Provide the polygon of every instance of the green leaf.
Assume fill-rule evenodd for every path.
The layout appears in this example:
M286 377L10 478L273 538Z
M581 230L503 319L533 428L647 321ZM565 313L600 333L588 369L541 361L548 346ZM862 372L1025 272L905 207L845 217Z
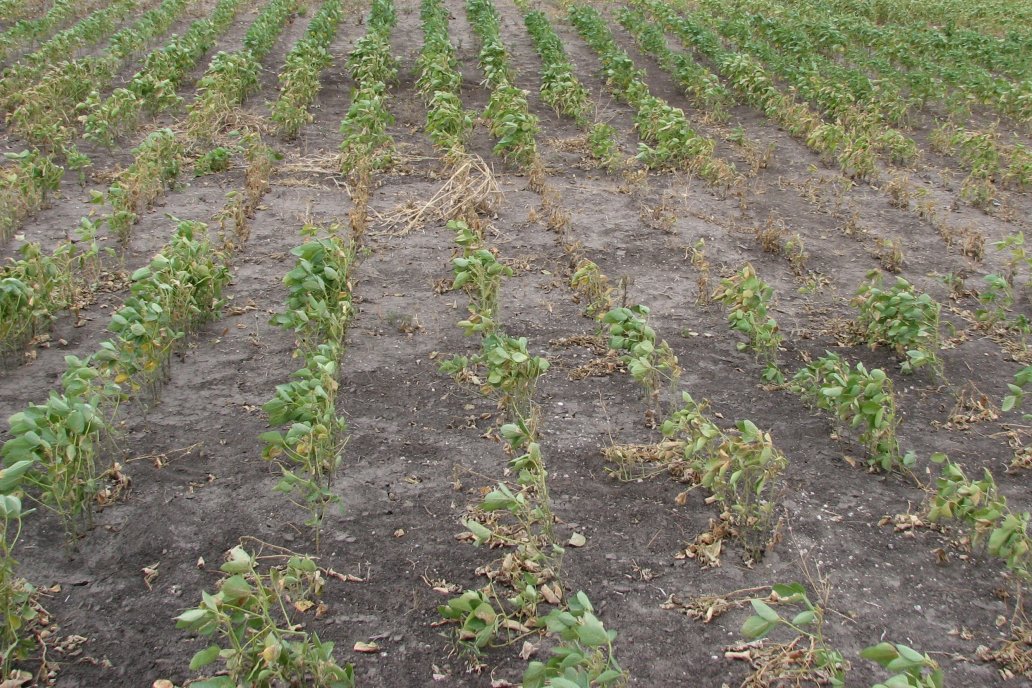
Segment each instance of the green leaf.
M476 521L469 520L464 523L465 527L473 533L478 543L486 542L492 536L492 531Z
M250 597L253 591L251 586L242 575L234 575L224 581L221 590L228 599L236 600Z
M898 656L897 649L890 643L884 641L879 644L865 648L860 652L860 656L864 658L875 662L882 666L886 665Z
M763 638L778 624L769 622L758 616L755 615L748 618L741 628L741 633L748 638L753 639Z
M221 676L190 683L191 688L236 688L236 683L229 676Z
M189 668L194 671L209 664L217 659L220 651L220 647L216 645L212 645L207 648L197 652L190 661Z
M582 624L577 629L577 635L579 640L584 644L590 647L595 647L606 645L609 641L609 637L601 621L590 612L586 612L582 618Z
M766 621L773 623L777 623L780 619L778 613L763 601L758 599L752 599L750 602L756 614Z
M571 680L561 677L553 677L550 681L550 686L553 688L583 688L578 684Z
M189 628L200 621L205 618L208 612L204 609L190 609L175 617L177 628Z
M925 662L925 656L921 653L907 646L898 643L895 648L902 657L907 660L914 663L921 664Z
M796 615L792 620L792 624L796 626L803 626L811 624L815 621L815 612L807 610Z

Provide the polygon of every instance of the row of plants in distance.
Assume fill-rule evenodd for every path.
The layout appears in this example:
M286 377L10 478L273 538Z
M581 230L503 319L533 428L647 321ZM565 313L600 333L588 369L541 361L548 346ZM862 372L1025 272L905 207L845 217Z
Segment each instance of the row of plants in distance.
M422 95L427 112L425 130L434 145L453 160L461 156L474 126L474 117L464 107L460 96L462 77L458 69L455 49L449 37L449 13L441 0L421 0L421 17L424 41L418 60L419 76L417 80L417 87Z
M585 5L570 5L569 17L578 32L600 57L607 86L618 97L636 110L635 125L640 139L638 159L651 168L686 168L696 172L712 184L728 187L736 183L739 177L733 165L713 155L715 143L693 129L682 110L651 94L644 80L644 73L636 68L629 55L618 46L602 15L593 7Z
M43 15L36 19L20 19L0 34L0 59L5 60L18 48L28 43L44 38L57 28L67 21L79 18L99 8L100 3L95 0L82 2L75 0L55 0Z
M757 60L751 56L725 48L719 36L709 29L679 14L671 6L652 0L634 0L633 4L657 19L664 28L674 33L688 46L696 49L711 62L733 91L746 102L786 128L791 135L805 142L807 146L822 156L836 161L842 171L862 179L875 175L878 151L885 151L892 160L903 161L910 160L917 151L885 130L875 137L869 132L850 128L839 122L827 122L814 110L791 95L782 92L775 77Z
M358 171L360 174L390 166L394 155L394 140L387 130L394 120L388 108L388 89L397 79L398 65L391 53L390 35L397 21L393 0L374 0L367 23L368 29L349 55L348 70L356 86L352 93L351 104L339 127L344 140L340 144L340 169L347 174Z
M491 90L489 101L484 111L484 118L488 121L491 134L496 140L495 153L522 166L529 166L537 157L536 137L538 132L538 118L529 111L527 93L514 84L515 74L501 36L499 15L491 0L465 0L466 13L474 32L480 40L479 64L485 75L485 83Z
M129 0L119 0L85 18L71 27L56 34L33 52L23 56L15 63L4 69L0 77L0 101L9 109L8 103L11 98L17 98L22 89L28 86L54 63L61 59L64 55L71 54L82 48L98 43L111 35L122 21L136 8L136 3Z
M321 87L321 74L333 61L328 49L344 16L343 0L326 0L312 19L303 38L297 42L287 55L279 76L280 90L279 95L271 107L270 119L275 123L280 134L289 139L296 138L304 126L313 120L310 109Z
M74 142L90 114L99 102L99 92L109 85L140 49L165 32L188 6L183 0L166 0L162 4L145 13L139 19L115 34L102 52L53 64L18 95L7 100L4 106L11 109L8 120L12 130L61 157L75 170L89 165L88 158L79 151Z
M540 95L543 102L553 108L557 114L573 118L581 128L586 130L590 154L609 170L615 168L619 163L620 152L615 130L608 122L600 121L591 122L594 108L587 90L574 75L573 68L562 42L545 13L539 10L529 10L522 1L519 6L524 13L524 22L536 50L542 61Z
M208 141L235 123L234 114L247 97L258 90L262 62L275 44L287 23L298 11L300 7L298 0L270 0L245 34L242 49L233 53L219 52L213 57L204 75L197 84L197 96L189 106L186 124L188 132L194 139Z
M83 112L83 131L86 139L109 147L136 131L142 114L147 113L151 115L173 108L182 102L176 91L203 56L229 28L244 5L243 0L219 0L209 16L194 20L182 36L174 36L162 47L151 52L144 58L143 64L124 87L115 88L107 98L101 98L99 82L77 108Z

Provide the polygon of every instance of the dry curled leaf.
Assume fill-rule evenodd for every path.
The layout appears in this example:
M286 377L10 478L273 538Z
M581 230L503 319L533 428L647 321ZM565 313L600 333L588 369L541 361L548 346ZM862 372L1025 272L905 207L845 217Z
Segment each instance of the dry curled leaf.
M378 653L380 650L379 646L374 642L365 642L359 641L354 644L353 649L355 652L371 654Z
M152 585L159 574L158 568L160 561L149 566L143 567L141 571L144 577L144 582L149 592L153 589Z

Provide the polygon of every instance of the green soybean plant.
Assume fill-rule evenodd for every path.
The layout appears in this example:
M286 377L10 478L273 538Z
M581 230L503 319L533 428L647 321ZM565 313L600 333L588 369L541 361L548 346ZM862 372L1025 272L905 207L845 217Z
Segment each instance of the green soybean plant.
M449 600L446 604L438 606L438 612L445 620L457 623L456 637L460 644L474 654L489 646L499 633L504 617L494 606L488 596L481 591L467 590L457 597Z
M728 310L727 320L732 329L747 334L749 342L739 342L736 347L740 350L752 349L758 360L764 361L766 365L763 375L764 379L773 382L782 382L783 378L778 365L778 351L782 338L776 321L767 311L773 297L773 289L757 275L754 268L748 262L740 271L731 277L722 280L717 290L713 293L712 298L722 303Z
M872 688L944 688L944 673L938 664L927 654L921 653L905 645L888 642L882 642L876 645L865 648L860 652L860 656L878 664L893 674L890 678L877 684Z
M16 662L27 659L37 646L36 637L32 630L33 624L39 615L32 601L37 589L17 574L17 562L13 554L21 535L22 519L32 511L23 507L21 484L24 477L33 469L34 459L22 459L9 461L0 471L0 610L3 620L0 626L0 670L5 677L11 676Z
M512 268L500 262L492 251L482 246L480 237L463 221L453 220L448 222L448 228L455 231L455 240L462 250L462 255L452 260L454 276L452 289L464 289L469 296L469 317L458 323L466 335L477 333L488 336L497 328L499 292L503 279L513 275Z
M787 459L774 445L770 434L762 431L749 420L737 421L733 430L723 432L706 414L706 404L697 402L686 392L682 392L683 407L671 415L660 427L665 438L680 440L685 460L694 468L700 485L710 491L715 499L730 515L730 521L750 561L760 561L770 541L776 520L779 496L776 491L776 482L788 465Z
M531 401L538 378L548 370L550 364L546 358L531 355L528 350L528 341L526 337L512 337L502 332L494 331L482 338L481 352L471 357L457 356L443 362L440 367L441 372L451 375L461 381L471 381L479 387L482 393L496 399L500 405L508 409L512 418L527 418L531 410Z
M583 591L578 591L570 600L565 609L555 609L543 619L549 634L559 639L559 644L551 649L552 656L546 661L532 661L524 672L523 681L524 688L561 688L589 686L612 687L625 685L628 678L615 658L613 644L617 635L616 631L606 629L602 622L595 614L590 600Z
M666 341L657 341L656 331L648 324L649 308L641 304L633 306L613 308L602 317L602 322L609 326L609 347L620 353L622 361L627 365L630 373L644 388L648 397L652 400L658 399L660 387L665 382L669 382L672 386L681 372L676 358Z
M327 507L334 504L342 505L342 499L331 490L334 477L341 464L347 426L345 419L336 413L338 361L341 356L340 344L324 343L306 354L306 365L294 373L291 382L277 386L274 397L263 406L272 426L287 426L288 430L264 432L260 438L265 444L262 457L278 464L283 476L275 489L285 494L299 492L311 516L305 524L315 529L317 546L322 521Z
M921 366L928 365L939 375L942 371L942 362L938 355L940 347L940 305L927 294L916 294L910 282L898 276L894 285L884 289L882 272L875 270L868 274L867 279L859 288L854 302L859 309L858 324L865 332L868 344L873 345L884 344L890 346L898 354L905 357L901 365L903 373L909 373Z
M290 250L297 259L296 264L283 279L288 291L285 311L272 317L271 323L294 331L309 348L325 342L343 344L347 326L353 314L350 273L355 257L353 244L334 235L323 239L314 239Z
M60 393L53 390L45 403L31 405L9 418L11 439L3 445L0 454L8 466L30 461L31 469L24 474L25 483L34 488L33 493L43 507L57 515L71 543L83 535L91 525L99 481L97 462L101 442L109 427L105 415L119 396L119 390L106 382L91 362L68 355Z
M1008 412L1014 409L1022 406L1026 394L1025 390L1032 382L1032 366L1026 366L1015 374L1013 383L1008 383L1009 394L1004 397L1001 407L1002 412Z
M960 466L943 454L934 454L931 460L942 465L928 509L929 521L938 522L948 519L959 521L967 531L970 544L974 549L984 547L989 554L1002 560L1021 583L1032 581L1032 539L1029 534L1030 514L1026 512L1016 512L1010 508L1005 497L999 493L992 474L986 469L981 480L971 480Z
M798 372L789 383L789 388L817 407L831 412L851 430L858 432L860 441L870 452L868 463L873 468L885 471L898 470L906 472L912 468L915 459L909 454L901 456L896 431L898 421L891 379L880 369L867 370L861 362L852 368L837 354L826 351L826 355L812 362Z
M324 584L320 570L310 557L295 555L289 556L284 564L261 570L258 557L236 546L219 569L227 575L215 593L202 592L201 604L176 616L176 627L217 641L196 653L189 664L193 672L222 659L226 673L202 682L211 688L232 688L243 685L259 688L271 688L282 685L315 685L330 688L354 688L353 666L339 665L333 656L334 644L304 630L299 621L303 609L321 594Z
M763 599L755 598L750 601L753 613L742 626L741 633L751 641L765 638L777 629L785 629L796 637L784 646L799 647L798 659L791 665L778 667L778 676L786 681L811 682L844 688L848 664L843 654L828 644L824 636L824 609L822 605L811 601L804 586L798 583L772 585L770 597ZM773 606L792 605L798 610L790 616L779 613Z

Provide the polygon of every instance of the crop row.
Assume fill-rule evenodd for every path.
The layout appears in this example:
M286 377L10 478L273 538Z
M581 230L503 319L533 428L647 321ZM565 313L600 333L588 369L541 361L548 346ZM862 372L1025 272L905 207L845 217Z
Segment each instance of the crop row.
M26 492L33 501L58 516L71 542L80 537L90 522L101 484L97 458L114 429L118 405L128 391L135 392L145 385L153 389L167 367L173 345L188 329L209 318L218 310L221 290L229 277L220 256L203 236L204 224L181 221L172 240L147 266L134 272L128 299L112 317L110 328L115 337L102 343L96 356L84 360L68 355L60 392L53 391L45 404L32 404L10 418L10 438L0 451L5 463L3 494L8 525L21 519L20 503ZM12 665L34 646L33 636L22 631L35 617L27 583L13 576L15 563L10 556L19 528L4 531L6 559L0 566L8 575L0 581L6 623L2 630L4 647L14 650L3 655L3 669L8 675Z
M721 540L730 536L740 541L749 560L757 561L773 544L780 511L777 482L789 465L766 434L748 420L737 421L731 430L721 429L709 414L706 402L699 402L683 391L680 403L659 426L664 439L656 445L616 445L605 449L606 457L620 466L619 474L629 476L634 466L644 461L662 464L677 480L706 488L723 512L720 521L687 547L685 556L698 558L704 566L718 560ZM592 261L581 258L570 282L587 314L609 325L609 348L618 351L630 374L643 385L652 404L657 401L662 384L677 383L677 360L647 322L649 310L644 306L612 308L612 291L605 276ZM790 649L802 641L811 642L812 654L799 658L798 675L843 686L849 666L842 652L829 645L823 635L823 608L810 600L803 585L772 585L770 597L748 599L753 611L740 632L752 641L764 638L782 627L798 637L781 646ZM884 685L917 686L942 686L943 674L935 660L906 646L884 641L861 651L860 656L880 664L894 675ZM776 325L766 314L764 306L772 294L748 266L737 277L725 281L721 290L730 295L729 321L736 330L743 319L759 323L774 335L773 350L777 349ZM813 393L835 403L846 393L830 384ZM800 612L783 617L775 608L795 605ZM884 398L869 396L862 404L882 406ZM871 379L852 383L854 387L874 384ZM679 504L687 502L687 491L676 498ZM751 341L751 345L760 342L768 352L772 343ZM764 671L762 662L755 667L756 676ZM754 290L759 290L760 299L752 299ZM861 365L856 371L866 373Z
M0 244L6 243L23 220L30 216L47 204L48 196L59 189L64 170L49 157L36 150L30 151L26 150L16 154L9 153L5 156L11 163L5 168L0 176Z
M477 569L489 582L480 589L467 589L438 607L443 619L456 625L455 639L476 663L483 648L507 645L529 633L545 633L557 641L547 661L532 661L523 673L523 685L532 688L547 686L619 685L627 678L614 656L615 631L606 630L583 591L567 598L560 574L564 549L557 540L548 488L548 473L538 439L538 413L533 397L538 378L548 370L548 360L529 353L527 338L507 335L499 322L499 295L502 281L513 274L483 242L481 231L460 220L450 220L447 227L453 231L460 254L452 260L454 290L462 289L469 297L468 316L457 324L468 335L480 335L480 352L471 356L457 356L444 362L439 368L460 383L471 383L505 410L507 422L500 427L514 480L499 482L475 504L467 507L463 522L469 540L478 546L507 547L505 556ZM539 608L546 603L553 608L543 616Z
M304 38L297 42L287 55L284 66L279 76L280 94L271 107L271 120L276 123L280 134L289 139L297 137L303 126L311 122L313 118L309 111L321 87L320 75L333 61L328 49L344 16L343 0L326 0L312 19Z
M1022 121L1027 120L1032 113L1028 104L1029 87L1025 77L1028 68L1027 41L1016 36L998 37L960 30L945 31L938 27L897 24L880 24L852 13L830 8L822 4L789 4L764 0L748 0L732 11L783 17L784 24L805 32L807 47L815 46L828 57L844 56L859 67L874 70L881 79L905 85L918 106L930 99L942 100L953 110L962 112L974 101ZM1004 72L1005 77L995 76L992 71Z
M628 54L618 46L602 15L595 8L584 5L572 5L569 10L570 18L576 29L600 57L607 85L614 94L636 110L635 124L640 140L638 158L649 167L656 168L684 167L696 172L712 184L730 186L739 177L733 165L713 155L716 143L694 130L682 110L671 105L663 99L652 95L644 79L644 72L637 69Z
M0 101L5 104L47 69L51 64L67 54L72 54L78 49L99 42L113 33L120 22L126 18L135 8L135 3L130 0L120 0L99 11L94 13L71 27L57 34L32 53L22 57L17 63L5 69L0 82Z
M911 472L917 461L913 452L902 453L897 436L898 419L892 381L882 369L867 370L861 363L851 366L840 356L829 352L799 370L786 386L818 408L831 412L847 429L859 432L859 439L870 451L870 464L873 470ZM962 468L940 453L930 458L943 466L925 509L931 522L955 518L970 534L971 544L987 541L989 553L1002 559L1019 584L1032 579L1032 537L1029 533L1030 514L1013 511L998 493L989 471L980 482L968 479ZM854 302L860 310L856 325L866 344L890 347L901 357L901 370L906 374L926 365L941 377L939 304L926 294L918 294L907 281L899 277L891 287L884 286L879 273L873 273L859 288ZM721 282L720 298L729 308L728 319L733 328L749 335L750 343L741 348L761 349L778 327L766 312L773 292L747 264L740 273ZM1023 385L1030 377L1023 370L1011 387L1012 397L1004 402L1004 409L1012 408L1023 394Z
M182 145L172 131L166 128L152 132L133 151L133 162L121 172L107 190L106 198L96 197L93 202L106 201L112 208L112 214L107 220L109 227L124 246L128 241L131 229L139 220L138 212L148 207L168 188L172 187L179 175L182 157L184 153Z
M611 170L621 163L619 145L616 140L616 131L612 125L599 119L591 123L594 109L588 91L574 74L574 70L560 38L545 13L539 10L531 10L525 1L516 3L524 13L524 23L536 50L542 61L540 95L543 102L551 106L558 114L573 118L578 125L586 130L589 153L601 165Z
M540 94L543 102L552 108L557 114L571 117L581 126L586 126L590 113L590 98L587 90L574 75L573 68L561 40L554 30L546 15L538 9L524 13L524 22L536 50L542 61Z
M91 1L81 2L77 0L54 0L53 4L45 14L37 19L22 19L0 34L0 59L5 59L15 50L26 43L45 37L52 31L68 20L81 17L98 8L99 2Z
M242 50L231 53L219 52L212 59L204 75L198 82L196 99L188 107L187 129L191 136L200 140L211 140L215 135L234 123L235 110L247 97L258 89L262 62L276 42L288 21L299 10L298 0L270 0L245 34Z
M0 0L0 17L6 23L15 23L32 15L37 9L35 5L28 0Z
M160 6L143 15L138 21L120 31L113 36L106 50L97 55L57 63L42 74L34 86L26 90L11 104L14 108L7 119L12 130L64 157L72 168L80 168L89 163L73 144L81 125L80 112L90 112L99 100L98 91L111 82L119 69L127 63L137 51L166 30L188 4L182 0L166 0Z
M397 21L393 0L374 0L370 12L367 31L359 40L348 59L348 69L356 86L349 109L339 126L342 137L340 162L342 171L348 173L381 169L390 164L394 153L394 141L387 130L394 120L387 106L388 86L396 81L398 69L397 62L391 53L390 35Z
M176 91L183 80L207 51L211 49L218 37L227 31L244 4L243 0L219 0L209 17L194 20L182 36L174 36L161 48L153 51L144 58L143 65L133 76L125 87L116 88L105 100L95 91L80 107L85 113L83 120L84 138L111 147L117 138L127 136L136 130L143 111L153 114L172 108L182 102Z
M719 32L736 46L737 50L753 56L822 111L826 120L840 122L846 127L878 133L883 130L916 152L916 144L899 131L894 131L892 127L899 124L907 114L908 104L893 92L884 93L880 86L875 86L865 74L838 64L806 48L807 43L793 44L786 49L775 42L771 45L770 35L744 18L720 21L712 15L696 12L691 18L712 27L719 27Z
M514 84L515 70L510 63L509 54L501 38L499 15L491 0L465 0L466 13L474 32L480 40L479 63L485 77L484 83L491 89L490 98L483 114L496 141L494 153L523 166L529 166L537 155L536 137L538 133L538 118L529 111L527 93Z
M52 391L45 404L32 404L10 418L10 438L0 450L6 467L0 474L0 519L6 527L0 534L0 600L5 621L0 630L3 645L2 670L8 676L15 663L27 657L37 642L34 629L39 608L34 602L35 588L17 576L14 554L23 515L22 501L28 499L59 518L73 548L90 523L96 505L115 498L104 484L109 472L98 469L100 457L114 449L121 404L132 399L153 403L168 374L173 352L187 334L219 315L224 287L229 281L228 252L214 245L204 223L177 220L174 236L147 265L132 272L128 296L112 316L108 329L113 336L100 344L97 352L84 360L68 355L60 391ZM61 245L52 257L43 258L32 244L23 249L24 258L13 266L22 282L32 281L55 297L82 286L70 273L96 267L96 224L83 217L82 234L90 249L80 253ZM266 189L271 160L268 149L252 138L247 140L246 208L254 209ZM53 314L22 311L18 315L46 320Z
M65 310L78 308L81 295L91 287L99 272L100 251L96 236L97 225L85 218L78 229L76 241L64 241L49 255L45 255L38 244L26 243L18 249L19 257L0 268L0 366L20 353L36 337L48 331L56 315Z
M418 61L419 75L416 85L423 97L427 111L425 131L435 146L450 156L458 156L464 151L466 143L474 125L474 117L464 109L460 94L462 78L459 72L455 49L450 40L448 29L449 15L441 0L421 0L421 13L424 41Z
M678 14L671 6L651 0L634 0L633 4L644 9L666 28L676 34L688 46L692 46L709 58L734 91L748 103L786 128L791 135L804 141L809 148L828 158L835 160L841 169L859 178L867 178L875 173L878 152L882 152L893 161L910 160L917 152L906 140L901 140L894 130L884 129L876 132L867 127L853 128L840 123L824 121L817 112L779 89L775 77L756 59L746 54L726 49L717 34L697 22Z
M805 97L820 106L828 117L853 128L871 130L876 140L887 137L893 144L888 150L894 161L906 162L916 156L917 144L900 132L888 130L879 132L879 128L888 123L900 124L907 119L911 110L921 105L924 98L913 94L941 87L941 79L926 78L926 89L918 89L913 79L902 84L898 69L890 69L877 80L872 80L861 70L838 64L839 53L834 51L827 58L803 31L782 18L763 11L765 6L757 2L760 12L749 14L711 6L707 12L694 12L693 19L704 17L711 26L719 20L720 31L773 69ZM939 137L940 143L958 139L977 142L980 151L993 158L993 169L986 170L984 155L977 165L964 150L958 160L973 174L965 183L961 196L977 207L988 208L993 198L992 180L1024 186L1032 179L1028 152L1022 145L1006 146L999 142L993 132L961 131L951 137L948 133L957 129L950 117L942 126L948 134ZM962 91L962 105L978 99L990 105L1006 101L1008 89L994 82L978 97ZM940 152L953 153L955 145L938 145ZM1029 98L1019 95L1014 96L1015 102L1022 103ZM756 37L758 32L769 44ZM911 94L904 97L904 88Z
M665 70L673 75L688 95L695 100L699 109L705 111L707 116L721 122L728 119L728 108L734 103L731 95L716 75L684 54L676 52L667 45L665 32L647 18L643 12L625 6L619 13L619 23L632 34L643 52L654 57Z

